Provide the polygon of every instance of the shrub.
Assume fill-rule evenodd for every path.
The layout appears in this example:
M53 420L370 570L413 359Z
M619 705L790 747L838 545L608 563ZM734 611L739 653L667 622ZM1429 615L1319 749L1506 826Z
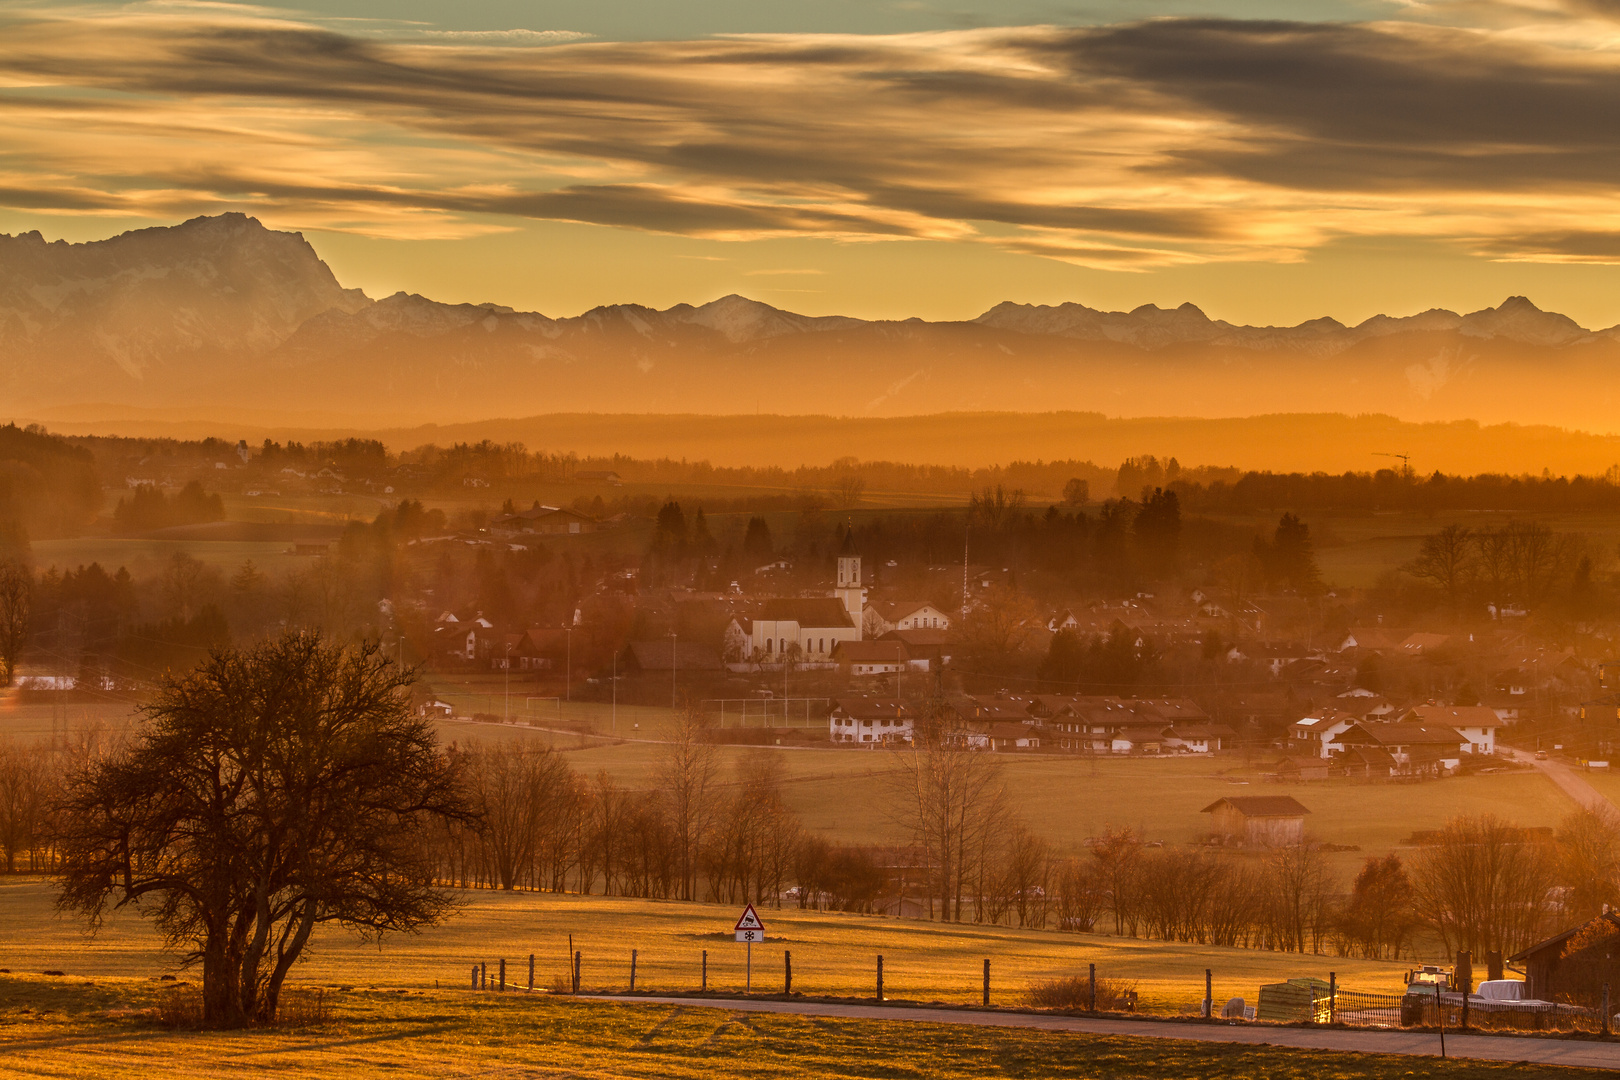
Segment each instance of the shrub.
M1090 979L1083 976L1070 976L1038 981L1030 984L1026 997L1028 1004L1039 1008L1073 1009L1084 1010L1090 1007ZM1137 984L1135 980L1097 978L1096 983L1096 1010L1101 1011L1135 1011L1137 1000Z

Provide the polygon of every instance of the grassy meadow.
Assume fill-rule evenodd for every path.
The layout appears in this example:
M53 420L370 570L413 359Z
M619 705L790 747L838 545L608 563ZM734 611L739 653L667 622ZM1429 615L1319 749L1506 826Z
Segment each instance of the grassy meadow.
M746 1080L805 1077L917 1080L1042 1077L1243 1080L1334 1080L1351 1077L1380 1080L1419 1076L1463 1080L1508 1080L1549 1076L1597 1080L1598 1070L1401 1057L1003 1028L755 1014L664 1004L634 1005L552 997L443 990L328 989L330 1019L320 1026L237 1032L170 1031L150 1019L164 987L149 979L0 977L0 1070L21 1077L128 1080L298 1076L302 1080L369 1080L380 1075L444 1078L495 1076L579 1080Z
M764 909L767 941L753 949L753 988L761 993L782 991L785 950L792 953L794 991L809 995L872 996L877 955L884 955L887 998L972 1004L980 999L983 959L991 959L994 1001L1020 1004L1031 981L1083 973L1095 962L1099 977L1134 982L1145 1007L1160 1012L1193 1012L1203 996L1203 971L1211 969L1218 999L1240 996L1253 1003L1261 984L1337 971L1341 985L1362 990L1400 992L1403 964L1078 934L785 909ZM475 890L462 893L463 909L440 927L369 946L332 928L321 931L297 978L319 984L418 990L466 986L474 963L486 963L492 978L505 957L510 980L526 985L528 955L536 956L536 987L547 988L567 975L570 935L581 959L585 990L627 990L632 949L637 952L637 990L694 991L700 988L704 950L708 952L708 989L740 992L745 987L747 950L730 933L740 911L724 905ZM18 974L58 970L77 978L151 978L180 970L149 925L131 912L116 913L97 936L87 937L79 923L54 911L50 886L38 878L0 879L0 966Z

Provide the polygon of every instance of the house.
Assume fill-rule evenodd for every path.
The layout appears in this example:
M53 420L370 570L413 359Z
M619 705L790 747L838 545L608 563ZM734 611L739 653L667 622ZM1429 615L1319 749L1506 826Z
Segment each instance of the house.
M1334 740L1360 720L1357 716L1329 708L1290 724L1289 735L1290 742L1297 746L1309 746L1311 754L1322 759L1327 759L1343 748Z
M1449 635L1419 632L1414 632L1403 640L1396 651L1409 656L1420 656L1442 648L1452 640Z
M1311 812L1291 796L1242 796L1224 797L1207 806L1202 812L1210 815L1216 832L1231 841L1257 846L1276 847L1302 844L1304 837L1304 817Z
M1221 750L1226 742L1236 738L1236 732L1227 725L1212 723L1183 722L1172 724L1161 732L1166 748L1189 753L1207 753Z
M829 715L830 741L841 744L866 744L871 746L911 741L914 733L915 715L897 698L845 697L836 699Z
M1398 650L1402 642L1411 636L1412 631L1379 626L1351 627L1338 646L1338 651L1343 652L1354 650L1369 652L1392 652Z
M863 631L866 636L877 638L896 630L947 630L951 624L949 616L928 601L875 601L865 606L863 614Z
M1400 722L1442 726L1454 728L1464 741L1462 748L1466 752L1487 755L1494 755L1497 728L1502 724L1495 710L1483 705L1467 706L1423 705L1411 708L1402 716Z
M1401 769L1408 772L1437 767L1447 771L1457 768L1465 739L1454 729L1444 725L1431 725L1411 723L1356 723L1337 737L1342 746L1372 746L1386 751Z
M774 662L785 654L804 660L830 660L839 643L861 641L861 631L843 602L835 598L782 598L767 600L753 619L750 629L751 659L762 662Z
M418 712L420 716L438 719L450 719L454 714L454 709L452 705L444 701L436 699L419 705Z
M615 487L622 486L622 481L619 474L615 471L609 470L576 470L573 475L574 481L578 483L592 483Z
M571 660L572 646L570 627L532 627L525 631L514 650L515 667L519 670L539 671L566 668Z
M904 644L898 641L847 641L839 643L830 658L853 677L865 677L896 674L910 668L916 668ZM926 659L921 664L921 670L926 670Z
M596 520L572 510L542 505L537 500L529 510L497 516L489 524L490 532L501 536L574 534L595 531L598 526Z
M1050 617L1047 622L1047 629L1054 634L1064 630L1078 630L1080 622L1070 609L1063 609Z

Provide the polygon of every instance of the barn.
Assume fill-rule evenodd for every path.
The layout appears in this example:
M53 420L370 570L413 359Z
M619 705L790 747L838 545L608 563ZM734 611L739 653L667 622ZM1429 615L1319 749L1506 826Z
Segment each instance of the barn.
M1244 796L1224 797L1204 808L1203 813L1211 814L1215 831L1229 841L1251 845L1276 847L1301 844L1304 839L1304 817L1311 812L1290 795L1272 796Z

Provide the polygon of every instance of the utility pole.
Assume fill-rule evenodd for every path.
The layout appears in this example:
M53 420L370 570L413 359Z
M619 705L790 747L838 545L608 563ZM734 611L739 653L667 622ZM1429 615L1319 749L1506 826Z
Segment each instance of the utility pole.
M505 722L510 723L510 668L511 644L509 640L505 644L504 672L505 682Z
M616 712L617 678L616 672L617 650L614 650L612 662L612 680L611 732L616 736Z
M565 700L571 702L571 646L572 624L567 629L567 637L565 676Z
M677 708L677 682L678 664L677 631L672 631L670 635L672 640L672 712Z

